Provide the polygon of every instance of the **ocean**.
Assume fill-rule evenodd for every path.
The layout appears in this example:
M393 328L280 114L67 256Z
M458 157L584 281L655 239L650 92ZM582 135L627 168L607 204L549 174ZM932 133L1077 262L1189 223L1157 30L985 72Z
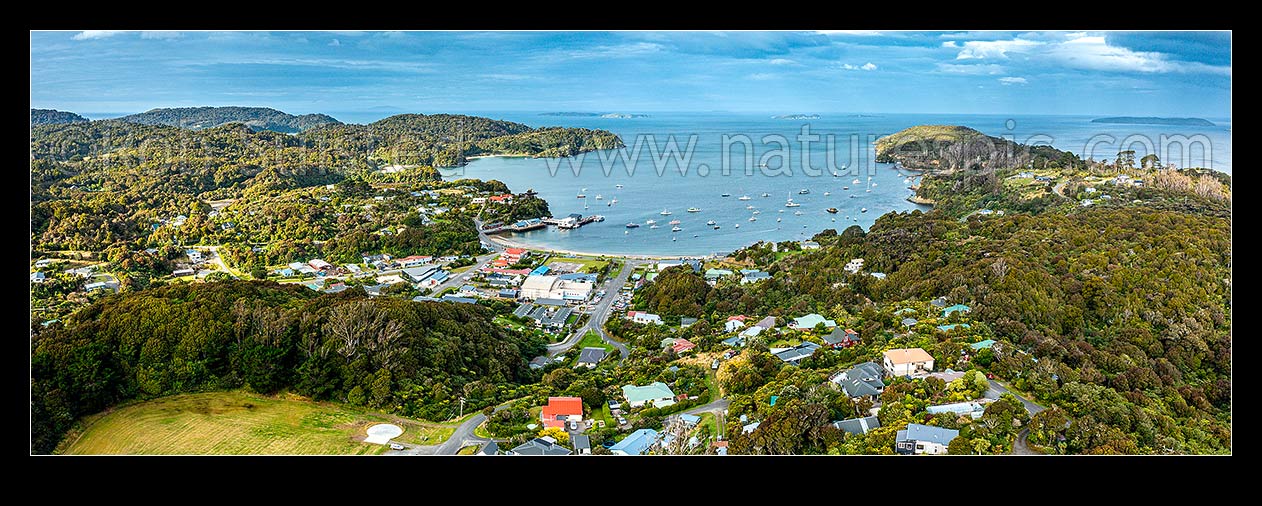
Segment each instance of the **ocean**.
M826 228L841 231L854 224L867 229L881 213L930 209L907 201L918 173L874 161L872 140L916 124L963 125L1025 143L1044 143L1079 154L1112 159L1123 143L1136 151L1136 160L1152 150L1171 155L1178 166L1205 166L1231 173L1230 120L1210 117L1216 127L1197 127L1090 123L1092 116L1028 116L904 114L821 114L819 119L773 119L769 115L722 113L658 113L646 118L617 119L586 116L546 116L530 112L478 112L483 116L539 126L568 126L606 129L620 135L629 148L564 159L490 157L473 160L465 167L444 171L447 178L467 177L505 182L514 193L532 189L549 202L553 216L562 217L572 213L604 216L606 220L571 230L547 229L512 235L512 240L537 248L599 253L690 256L727 253L761 240L805 240ZM1179 141L1193 146L1191 158L1180 160ZM1211 145L1206 159L1193 141ZM679 220L680 231L672 232L671 220ZM650 228L648 220L655 220L658 228Z

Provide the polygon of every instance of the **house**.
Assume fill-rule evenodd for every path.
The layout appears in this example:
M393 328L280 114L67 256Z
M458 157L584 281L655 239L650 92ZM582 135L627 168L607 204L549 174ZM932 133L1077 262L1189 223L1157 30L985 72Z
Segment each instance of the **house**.
M472 204L478 205L482 204L485 204L487 200L485 197L475 197L470 200L471 205Z
M84 286L84 290L87 292L91 292L97 290L102 290L117 291L119 285L115 282L92 282L94 283L89 283Z
M506 455L552 456L573 454L571 450L556 444L556 440L550 437L539 437L531 440L506 452Z
M433 256L425 256L413 255L397 259L397 261L402 267L406 268L418 266L432 263Z
M1033 173L1028 171L1022 171L1024 172L1020 172L1017 176L1018 178L1022 178L1029 179L1034 177Z
M945 318L951 314L955 312L969 312L971 309L966 305L961 304L957 304L951 306L944 309L942 317Z
M883 381L884 371L881 366L873 362L865 362L831 376L830 381L840 386L843 392L852 399L867 398L874 401L886 387Z
M537 275L541 276L543 275L547 275L551 268L550 266L546 265L539 265L532 270L528 275Z
M591 450L590 437L585 434L576 434L571 436L571 442L576 453L582 455L587 455L591 454Z
M955 403L931 406L926 406L926 412L931 414L952 413L959 415L968 415L974 419L980 418L984 414L985 406L977 402L960 402Z
M935 327L939 330L946 332L952 330L957 327L967 328L971 328L970 324L964 323L960 324L956 324L942 325Z
M937 307L946 307L946 301L945 297L939 297L932 300L931 304Z
M195 271L190 268L186 268L182 269L173 270L172 275L177 277L186 276L190 276L194 275Z
M455 296L450 294L442 296L440 300L446 302L464 303L471 304L476 304L477 300L472 298Z
M884 371L891 376L915 376L932 371L934 358L921 348L900 348L884 351Z
M388 255L384 254L368 254L364 253L366 254L361 254L362 263L371 265L375 265L389 261L392 258Z
M379 296L382 294L382 290L389 285L381 284L374 284L372 285L363 285L364 291L370 296Z
M362 268L356 264L344 264L343 267L345 270L353 274L358 274L362 272Z
M918 323L918 320L908 317L902 319L900 323L906 328L908 328Z
M547 405L543 406L540 416L545 428L552 427L565 428L566 422L581 422L583 418L583 406L581 397L549 397Z
M533 301L536 306L561 307L569 306L565 300L553 298L539 298Z
M538 356L533 359L528 364L531 369L540 369L552 362L547 356Z
M771 350L773 354L785 362L796 365L803 359L812 355L820 346L820 345L808 341L802 343L797 346L777 351L775 349Z
M903 308L894 312L894 315L900 315L910 313L914 313L915 311L914 309L910 308Z
M864 263L864 259L860 258L856 258L851 260L844 266L844 270L848 272L853 274L859 272L862 268Z
M754 432L760 426L761 422L759 421L742 426L742 434L748 434Z
M52 264L54 260L52 259L40 259L35 262L35 267L40 268L48 266Z
M700 421L700 417L696 415L686 414L679 414L679 420L687 427L693 427L697 425Z
M463 285L457 290L457 295L464 297L475 297L481 295L477 288L471 285Z
M433 265L425 265L421 266L406 268L401 271L404 277L416 283L422 283L443 273L441 276L445 280L446 275L439 266ZM442 280L438 280L440 283Z
M764 329L756 325L747 329L746 329L739 334L742 340L749 338L755 337L761 334Z
M869 275L875 278L883 280L886 278L886 274L881 272L873 272L869 273Z
M833 348L840 348L852 346L860 341L859 334L852 329L843 329L837 326L831 333L823 337L825 344Z
M47 279L44 273L40 271L37 271L30 274L30 281L33 283L42 283Z
M771 278L771 274L764 271L754 270L741 270L742 276L741 283L744 284L759 282Z
M947 448L951 440L958 436L960 431L913 423L908 425L906 429L897 431L896 435L895 448L896 453L904 455L919 454L947 454Z
M725 332L734 332L739 330L745 326L744 322L740 320L729 319L724 325Z
M769 330L774 328L776 324L776 318L773 316L767 316L754 325L764 330Z
M194 264L203 262L204 259L201 252L197 250L193 249L189 249L185 252L191 263L195 263Z
M745 342L745 337L741 335L734 336L723 340L721 342L726 345L735 347L739 346L743 346ZM756 326L752 328L757 328Z
M526 299L551 298L565 300L583 301L588 299L595 284L587 280L569 280L561 279L557 276L530 274L523 282L519 291L519 297Z
M646 324L651 323L657 325L662 325L663 323L659 315L638 311L628 311L627 316L628 318L637 323L642 323Z
M672 345L673 352L677 354L681 354L690 350L696 347L696 344L683 338L677 338Z
M625 385L622 387L623 395L627 400L631 408L637 408L649 403L656 407L665 407L675 403L675 394L665 383L659 382L654 382L642 387L631 385Z
M814 241L802 241L800 244L802 250L816 250L820 249L819 243Z
M640 429L632 433L625 438L609 448L611 452L617 455L641 455L654 443L659 439L660 435L656 430L647 429Z
M992 339L987 339L976 343L973 343L969 345L973 350L977 350L988 349L992 348L996 342Z
M595 367L606 358L607 352L604 348L594 347L584 347L581 351L576 363L576 366L584 366L590 369Z
M680 328L687 328L694 324L698 321L698 318L688 317L681 317Z
M334 283L325 287L322 291L324 293L339 293L348 289L349 289L349 286L343 283Z
M875 416L869 416L844 420L833 422L833 426L840 430L850 434L865 434L871 430L880 427L879 419Z
M789 324L789 328L801 331L809 331L814 329L818 324L823 323L826 328L830 329L837 326L835 320L829 320L818 314L813 313L805 316L796 318Z
M493 439L485 445L480 449L476 455L496 455L498 452L498 445Z
M724 277L732 276L734 274L732 270L711 268L706 270L704 274L704 277L706 281L713 283Z
M308 263L312 268L321 271L326 271L333 268L334 266L328 262L321 259L311 259Z
M724 440L714 442L712 446L715 448L716 455L727 455L728 447L728 441Z
M506 248L502 254L503 257L507 259L511 263L516 263L528 255L528 251L521 248Z

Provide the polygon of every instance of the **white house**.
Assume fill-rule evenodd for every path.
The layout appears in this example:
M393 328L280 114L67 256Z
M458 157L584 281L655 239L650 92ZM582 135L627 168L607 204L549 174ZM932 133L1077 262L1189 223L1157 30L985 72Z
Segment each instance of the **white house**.
M912 423L907 425L907 429L897 431L896 435L895 448L896 453L905 455L918 454L946 454L948 446L951 440L958 436L959 431L940 427Z
M934 358L921 348L901 348L884 351L884 370L888 376L918 376L933 371Z
M734 332L741 329L745 326L744 322L740 320L729 320L724 324L725 332Z
M557 276L543 275L529 275L523 282L520 288L519 297L523 299L531 299L546 298L583 301L589 298L594 286L590 281L583 279L561 279Z
M627 400L631 408L640 407L647 403L651 403L655 407L663 407L675 404L675 395L671 389L665 384L661 382L654 382L644 386L624 385L622 389L624 396Z
M664 323L661 319L659 315L649 313L640 311L628 311L627 317L633 321L639 323L661 325Z
M849 261L844 268L845 271L852 273L856 273L862 269L864 263L864 259L860 258L856 258Z

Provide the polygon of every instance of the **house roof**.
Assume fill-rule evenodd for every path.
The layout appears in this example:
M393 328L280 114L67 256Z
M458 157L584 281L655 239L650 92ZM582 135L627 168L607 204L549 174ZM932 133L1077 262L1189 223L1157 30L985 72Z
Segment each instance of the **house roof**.
M929 406L925 408L927 413L936 414L950 412L960 414L980 413L984 412L985 408L982 404L975 402L961 402L957 403Z
M738 335L720 341L724 344L731 346L737 346L744 341L744 335Z
M517 455L568 455L572 453L570 449L554 444L556 443L540 438L535 438L511 450L512 454Z
M888 350L884 352L884 357L893 364L905 364L932 361L933 357L924 350L920 348L901 348Z
M832 332L824 336L823 339L826 344L836 344L847 341L855 341L859 340L858 333L850 329L843 329L840 327L836 327Z
M674 342L672 346L675 353L681 353L692 349L696 347L696 344L691 342L684 338L677 338Z
M700 417L696 415L686 414L679 415L680 420L681 420L687 424L692 425L699 423Z
M797 362L804 358L812 355L820 346L812 342L804 342L795 347L791 348L775 353L776 356L786 362Z
M965 312L969 312L971 309L966 305L961 304L957 304L946 308L943 311L943 317L949 316L951 313L959 311Z
M801 317L795 318L793 326L800 329L809 329L813 328L820 323L822 323L827 327L836 327L836 322L825 318L821 315L814 313Z
M478 455L496 455L498 452L498 444L493 440L491 440L479 450Z
M741 332L740 335L742 337L754 337L760 334L765 328L758 326L753 326Z
M665 383L659 382L654 382L644 386L624 385L622 389L624 397L631 403L637 403L645 401L659 399L674 398L675 394Z
M610 447L610 451L621 452L630 455L640 455L659 438L659 433L652 429L645 428L635 431L622 440Z
M732 315L734 316L729 316L727 320L730 321L739 321L743 322L748 318L744 315Z
M596 347L584 347L581 351L576 363L598 363L604 359L607 355L607 351L605 349Z
M755 325L764 329L770 329L775 327L776 322L776 318L773 316L767 316L761 320L757 323Z
M833 426L850 434L865 434L871 430L880 427L880 423L876 416L853 418L834 422Z
M958 430L947 429L939 427L911 423L913 424L908 424L907 429L903 430L897 431L896 441L924 441L937 443L942 445L946 445L959 434Z
M970 328L972 327L966 323L959 324L953 324L936 326L938 330L945 331L943 332L952 330L957 327Z
M541 411L542 418L555 420L557 416L565 416L576 415L581 416L583 412L582 399L579 397L549 397L548 404L544 406Z
M973 349L977 350L990 348L997 342L992 339L988 339L975 343L968 345Z
M563 299L547 298L538 298L533 302L537 305L558 306L566 306L567 304Z
M901 324L905 326L909 326L914 325L919 322L916 319L908 317L901 320Z
M571 437L571 442L575 449L576 450L591 449L590 441L590 437L585 434L577 434L572 436Z

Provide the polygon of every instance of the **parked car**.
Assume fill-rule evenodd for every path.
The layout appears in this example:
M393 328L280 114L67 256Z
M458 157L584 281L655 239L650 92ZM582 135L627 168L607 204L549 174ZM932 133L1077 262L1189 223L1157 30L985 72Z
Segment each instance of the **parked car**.
M403 450L406 448L402 445L397 443L390 443L389 446L391 450Z

